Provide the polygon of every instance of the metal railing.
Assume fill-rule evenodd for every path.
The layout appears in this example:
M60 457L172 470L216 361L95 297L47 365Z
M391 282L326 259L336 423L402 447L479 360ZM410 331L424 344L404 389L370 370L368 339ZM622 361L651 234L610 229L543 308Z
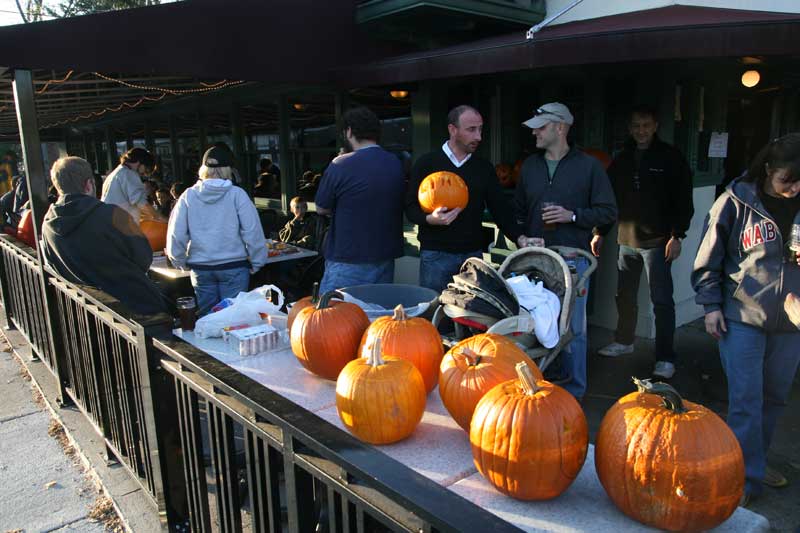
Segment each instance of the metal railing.
M154 346L166 356L162 366L175 380L191 528L195 532L277 532L285 530L296 532L325 531L333 532L394 531L423 532L450 531L520 531L513 526L398 462L189 344L178 338L154 339Z
M11 238L0 238L0 281L4 306L9 319L42 354L42 360L58 362L49 366L63 386L65 396L72 400L103 438L109 458L119 461L147 493L165 529L187 531L186 520L192 532L344 532L401 531L416 532L461 531L519 531L515 527L419 474L171 334L171 319L167 315L135 316L105 292L68 282L52 271L40 269L36 253Z
M41 278L37 252L22 242L8 235L0 235L0 266L2 295L8 320L16 327L29 343L34 354L38 357L54 372L57 365L48 334L48 325L44 292L44 286L41 282Z

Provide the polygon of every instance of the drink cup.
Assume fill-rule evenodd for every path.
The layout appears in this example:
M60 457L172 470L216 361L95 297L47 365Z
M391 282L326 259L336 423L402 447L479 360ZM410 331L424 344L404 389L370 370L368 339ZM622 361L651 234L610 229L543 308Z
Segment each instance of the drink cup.
M558 206L557 202L547 201L541 202L542 213L545 208ZM544 223L544 231L556 231L557 223ZM542 215L543 217L543 212Z
M181 329L184 331L193 331L195 326L196 316L196 305L195 298L191 296L186 297L179 297L176 302L176 306L178 310Z

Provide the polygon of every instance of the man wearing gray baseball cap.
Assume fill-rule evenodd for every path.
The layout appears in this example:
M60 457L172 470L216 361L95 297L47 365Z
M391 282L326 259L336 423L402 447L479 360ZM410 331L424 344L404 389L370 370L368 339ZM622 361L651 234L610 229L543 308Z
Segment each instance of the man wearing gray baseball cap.
M544 152L528 157L523 163L520 180L515 193L515 207L517 219L523 226L524 234L532 238L543 238L546 246L558 245L589 250L593 228L613 223L616 219L617 211L614 193L604 169L597 159L567 144L567 135L575 119L566 105L556 102L543 105L536 110L534 116L522 123L531 129L536 139L536 147ZM587 281L585 293L576 299L571 322L571 329L574 336L568 348L561 355L563 372L569 376L564 387L580 401L586 392L586 356L587 346L586 323L586 304L589 286ZM567 259L581 276L589 265L588 260L581 256Z

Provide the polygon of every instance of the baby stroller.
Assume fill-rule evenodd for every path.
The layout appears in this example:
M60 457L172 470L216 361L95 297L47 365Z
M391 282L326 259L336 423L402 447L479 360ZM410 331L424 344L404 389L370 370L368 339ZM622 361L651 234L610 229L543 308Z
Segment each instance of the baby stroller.
M439 305L431 322L437 327L445 315L455 324L455 337L444 341L456 342L476 333L486 332L508 336L523 349L537 364L543 372L573 338L570 323L576 297L586 295L585 283L597 267L597 260L589 253L581 249L557 246L547 248L537 247L524 248L510 254L496 270L482 259L469 258L439 298ZM558 343L549 349L541 345L533 333L535 322L531 313L520 305L516 296L505 280L513 275L525 275L532 281L541 282L558 297L560 304L558 323ZM572 263L577 257L586 257L589 262L588 268L579 279Z

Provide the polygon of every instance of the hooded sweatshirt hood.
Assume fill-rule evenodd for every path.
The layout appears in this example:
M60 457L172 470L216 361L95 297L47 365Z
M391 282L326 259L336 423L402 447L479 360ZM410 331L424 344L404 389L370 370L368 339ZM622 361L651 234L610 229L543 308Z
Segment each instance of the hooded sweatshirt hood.
M56 203L52 205L46 214L44 220L55 234L61 237L65 237L70 235L81 227L84 223L102 204L92 197L84 194L68 194L60 197Z
M197 197L201 201L207 204L214 204L221 200L232 188L232 181L223 179L207 179L200 180L190 189Z

